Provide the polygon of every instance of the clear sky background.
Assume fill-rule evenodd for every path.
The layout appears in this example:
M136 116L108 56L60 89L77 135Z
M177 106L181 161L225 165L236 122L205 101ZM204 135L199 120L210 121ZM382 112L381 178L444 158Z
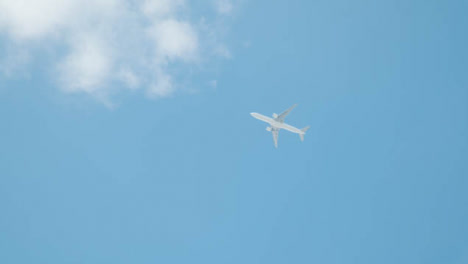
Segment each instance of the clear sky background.
M45 11L27 5L14 8L14 1L0 0L0 73L0 263L361 263L451 263L468 264L468 1L402 1L324 1L180 1L179 11L168 11L169 1L156 0L154 10L117 15L135 23L134 29L104 21L101 27L75 26L82 22L62 23L65 18L49 14L58 1L46 0ZM250 111L265 114L279 113L297 102L298 106L285 121L297 127L312 126L301 143L297 135L281 130L277 150L265 124L249 116ZM156 42L130 41L152 28ZM143 15L160 17L151 22L138 20ZM122 78L112 76L124 64ZM142 52L140 48L154 45L156 50ZM109 34L109 28L126 33ZM154 55L155 61L143 60Z

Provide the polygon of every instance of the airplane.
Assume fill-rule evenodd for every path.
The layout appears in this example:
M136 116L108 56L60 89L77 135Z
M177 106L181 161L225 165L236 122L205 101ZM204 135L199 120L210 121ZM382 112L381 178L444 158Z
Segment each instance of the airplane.
M275 148L279 147L278 146L278 134L280 129L284 129L289 131L295 133L299 134L301 141L303 141L305 133L310 127L310 126L300 129L284 123L285 118L290 112L293 109L298 105L296 104L291 107L279 115L273 112L273 118L271 118L255 112L250 113L254 118L258 119L267 123L271 125L266 128L267 131L272 132Z

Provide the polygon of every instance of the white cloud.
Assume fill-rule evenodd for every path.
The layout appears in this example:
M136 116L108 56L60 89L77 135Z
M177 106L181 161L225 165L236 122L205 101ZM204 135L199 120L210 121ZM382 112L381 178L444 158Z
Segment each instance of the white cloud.
M91 94L98 93L102 93L102 89L106 88L106 82L108 79L113 66L112 57L105 43L98 37L90 35L85 35L74 40L71 53L65 58L63 62L58 65L59 70L61 85L64 90L70 92L86 92Z
M53 31L63 27L70 15L76 1L44 0L35 1L21 0L0 0L0 28L2 28L14 37L20 39L27 39L40 37Z
M101 98L106 98L123 86L129 89L143 89L151 97L168 97L177 91L178 83L176 76L172 75L170 69L176 67L178 73L187 69L192 70L194 65L209 61L211 56L230 58L231 54L227 47L219 41L220 37L215 34L221 26L218 20L211 24L207 23L201 25L199 21L206 18L189 18L190 8L188 0L0 0L0 36L5 36L9 46L22 48L9 50L7 55L0 54L0 69L5 76L20 67L26 68L29 60L39 53L50 55L52 65L43 65L56 70L52 74L61 90L70 93L84 93ZM231 1L220 1L216 12L227 13L232 9ZM14 64L9 61L21 54L22 64Z
M187 61L196 59L198 48L198 38L197 34L190 24L186 22L176 21L178 20L169 19L155 24L150 31L151 36L156 40L157 55L161 56L161 58L176 59L181 59Z

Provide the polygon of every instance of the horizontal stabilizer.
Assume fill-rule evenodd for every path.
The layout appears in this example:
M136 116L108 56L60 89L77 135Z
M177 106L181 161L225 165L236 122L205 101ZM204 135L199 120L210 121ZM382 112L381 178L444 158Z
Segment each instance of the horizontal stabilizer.
M309 126L306 127L301 129L301 131L304 133L299 134L301 141L304 141L304 138L305 132L311 127Z

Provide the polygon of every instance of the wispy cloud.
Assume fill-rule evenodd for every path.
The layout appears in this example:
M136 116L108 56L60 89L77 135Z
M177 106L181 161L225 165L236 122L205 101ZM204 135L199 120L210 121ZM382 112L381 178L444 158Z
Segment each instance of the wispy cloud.
M229 14L231 13L233 9L233 5L231 1L232 0L215 0L215 5L216 9L219 14Z
M26 58L34 57L35 53L43 51L44 47L53 54L49 67L55 69L53 75L59 88L68 93L85 93L108 102L108 97L122 87L133 90L142 88L151 98L159 98L173 95L177 90L177 76L172 75L170 69L177 67L183 69L208 61L211 56L230 59L231 53L225 44L219 41L220 37L215 34L220 25L216 21L212 22L212 29L207 28L210 24L206 22L206 17L191 18L189 1L183 0L0 0L0 35L4 35L12 48L0 60L0 68L4 75L27 65ZM214 3L218 14L228 14L232 8L231 2L223 0ZM12 57L21 57L21 64L13 63ZM57 52L49 47L56 47Z

